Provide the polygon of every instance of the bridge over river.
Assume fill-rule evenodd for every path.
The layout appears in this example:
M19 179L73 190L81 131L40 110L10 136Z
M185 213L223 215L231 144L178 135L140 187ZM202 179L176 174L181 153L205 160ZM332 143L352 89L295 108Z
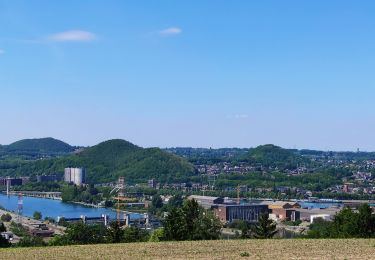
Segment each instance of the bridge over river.
M30 191L9 191L8 195L11 195L16 196L20 194L21 194L24 196L41 198L56 199L61 200L61 192L48 192Z

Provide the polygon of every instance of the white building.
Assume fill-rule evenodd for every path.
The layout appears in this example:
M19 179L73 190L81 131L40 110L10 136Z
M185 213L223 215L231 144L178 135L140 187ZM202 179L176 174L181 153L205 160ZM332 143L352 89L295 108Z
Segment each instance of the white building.
M319 218L320 219L322 219L326 221L330 221L332 220L332 216L328 214L317 214L315 215L311 215L310 218L310 223L312 224L314 221L315 220Z
M85 183L86 172L84 168L65 168L64 173L64 181L69 183L73 183L77 185L81 185Z

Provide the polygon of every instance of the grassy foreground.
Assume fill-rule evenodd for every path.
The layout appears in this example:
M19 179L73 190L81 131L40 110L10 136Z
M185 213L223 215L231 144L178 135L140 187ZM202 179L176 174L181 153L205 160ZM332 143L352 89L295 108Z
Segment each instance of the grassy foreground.
M146 243L116 244L89 245L58 247L28 248L13 248L0 250L0 259L271 259L275 260L284 259L374 259L375 253L375 239L371 239L321 240L285 240L232 240L184 242Z

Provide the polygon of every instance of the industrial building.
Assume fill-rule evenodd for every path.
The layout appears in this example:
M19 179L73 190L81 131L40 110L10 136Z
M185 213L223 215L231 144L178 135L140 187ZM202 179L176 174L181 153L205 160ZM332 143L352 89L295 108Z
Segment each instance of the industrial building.
M157 184L155 179L152 179L148 180L148 187L151 188L156 188L156 184Z
M85 183L86 173L85 169L83 168L65 168L64 173L64 181L68 183L74 183L75 185L79 185L79 186Z
M275 220L279 220L284 221L282 220L296 221L300 219L300 215L299 211L296 210L302 207L299 203L295 203L276 201L277 202L271 201L265 201L260 204L267 205L270 211L271 217L275 219Z
M232 205L220 204L222 205L217 205L213 206L214 214L219 218L221 222L226 223L230 223L236 220L243 220L247 221L251 223L258 223L259 217L263 214L268 214L269 209L267 205L255 204Z
M23 179L21 178L12 178L6 177L8 178L0 178L0 186L7 186L7 181L9 182L9 186L19 186L23 184Z
M196 195L192 195L187 198L190 200L192 200L193 199L197 201L199 205L207 209L211 208L212 206L216 204L220 204L224 203L224 199L220 197L202 196Z
M331 219L333 219L336 214L341 210L341 208L337 208L331 207L332 208L320 209L297 209L297 210L300 214L300 218L302 219L300 220L313 222L315 218L322 218L326 220Z
M37 182L41 183L42 182L54 182L61 181L61 176L57 175L40 175L38 176L37 177Z

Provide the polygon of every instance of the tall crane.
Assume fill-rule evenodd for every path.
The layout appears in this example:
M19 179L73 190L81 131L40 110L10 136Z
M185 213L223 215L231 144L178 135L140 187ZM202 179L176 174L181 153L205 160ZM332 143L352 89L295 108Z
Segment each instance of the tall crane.
M118 181L116 185L112 190L110 193L111 195L114 191L115 192L117 193L117 197L113 197L117 200L117 209L116 207L117 219L117 220L120 225L120 208L121 204L120 201L122 202L124 199L125 181L124 177L119 177Z
M237 191L237 203L239 206L240 202L240 198L241 188L245 187L245 188L248 186L240 185L238 184L236 189Z

